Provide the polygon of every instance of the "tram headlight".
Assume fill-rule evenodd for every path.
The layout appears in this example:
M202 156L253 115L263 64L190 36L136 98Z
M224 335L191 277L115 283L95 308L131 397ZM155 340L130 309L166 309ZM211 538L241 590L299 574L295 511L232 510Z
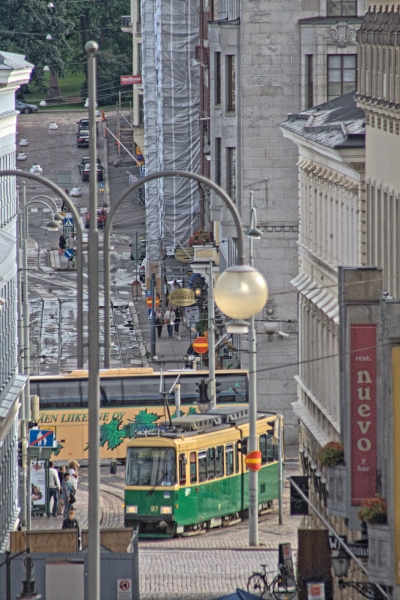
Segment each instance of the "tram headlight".
M160 514L172 514L172 506L161 506L160 509Z
M126 513L129 514L137 514L138 512L138 506L128 505L126 507Z

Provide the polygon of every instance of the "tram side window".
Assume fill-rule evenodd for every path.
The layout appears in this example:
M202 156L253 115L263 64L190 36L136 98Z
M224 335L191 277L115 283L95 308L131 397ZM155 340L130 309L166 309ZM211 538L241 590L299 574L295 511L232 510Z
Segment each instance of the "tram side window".
M264 435L260 435L259 440L259 449L261 453L261 463L265 465L268 461L267 450L267 436L265 433Z
M186 469L187 459L185 454L180 454L179 457L179 479L180 485L185 485L186 483Z
M216 477L223 477L224 475L224 453L223 446L216 447L215 461Z
M234 445L230 444L226 446L226 475L232 475L234 472L234 463L233 446Z
M209 480L215 478L215 448L209 448L207 451L207 475Z
M197 473L196 456L196 452L191 452L190 455L190 483L197 483Z
M267 436L267 458L269 463L273 462L278 460L278 446L275 444L273 444L273 436L269 434Z
M235 447L235 472L238 473L239 473L240 469L240 465L239 458L240 454L239 453L239 442L236 442Z
M204 449L204 451L199 451L198 454L198 465L199 477L199 481L202 482L207 480L207 453Z

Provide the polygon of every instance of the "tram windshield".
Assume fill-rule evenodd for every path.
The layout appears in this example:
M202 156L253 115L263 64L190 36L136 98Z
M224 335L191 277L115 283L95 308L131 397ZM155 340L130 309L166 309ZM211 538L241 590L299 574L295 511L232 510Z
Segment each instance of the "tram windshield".
M176 484L176 451L172 448L148 448L132 447L128 449L126 464L126 484L137 486L170 486Z

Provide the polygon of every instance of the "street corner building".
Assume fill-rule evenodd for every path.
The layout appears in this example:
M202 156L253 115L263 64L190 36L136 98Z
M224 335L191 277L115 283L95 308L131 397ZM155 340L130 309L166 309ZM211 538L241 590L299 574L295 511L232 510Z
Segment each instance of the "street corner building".
M399 429L400 359L400 264L398 260L400 176L398 166L400 151L400 89L398 84L400 59L400 29L399 6L370 2L357 34L357 90L299 113L292 113L280 126L283 135L294 142L298 149L299 204L300 208L299 273L292 283L298 292L300 343L300 370L298 378L298 400L292 405L299 419L302 466L311 483L309 501L329 521L331 529L346 538L347 547L357 557L367 559L363 567L354 563L349 581L338 585L354 587L366 594L374 590L389 598L398 598L400 589L400 484L398 460L400 447ZM321 522L311 510L306 525L320 530ZM340 450L336 457L328 452Z
M26 377L18 374L17 347L17 243L16 233L17 227L18 199L15 177L0 177L0 508L0 554L6 548L10 531L16 527L19 512L18 489L18 467L17 458L19 434L18 429L18 417L30 419L24 412L20 414L23 398ZM21 85L28 83L33 66L22 55L5 52L0 49L0 170L16 169L16 131L18 111L15 110L15 93Z

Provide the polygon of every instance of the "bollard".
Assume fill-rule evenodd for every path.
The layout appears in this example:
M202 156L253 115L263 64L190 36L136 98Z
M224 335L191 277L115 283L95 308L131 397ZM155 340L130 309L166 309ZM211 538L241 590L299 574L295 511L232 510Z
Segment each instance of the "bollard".
M114 476L117 472L117 461L113 459L112 458L110 465L110 474L114 474Z

